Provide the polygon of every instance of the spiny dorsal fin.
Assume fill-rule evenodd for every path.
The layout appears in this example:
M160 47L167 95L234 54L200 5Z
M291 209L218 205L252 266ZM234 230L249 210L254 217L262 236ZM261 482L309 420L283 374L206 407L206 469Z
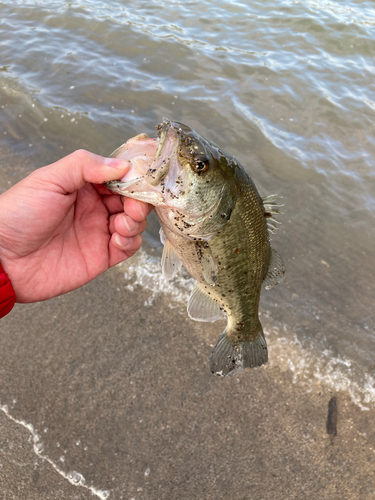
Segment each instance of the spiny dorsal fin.
M270 195L266 197L262 198L264 209L264 215L266 219L267 227L269 234L273 234L281 222L276 219L275 216L283 213L278 209L285 205L277 203L278 198L282 198L275 195Z
M198 284L193 290L190 296L187 309L188 314L190 318L196 321L208 322L212 322L216 321L225 317L225 313L221 310L219 304L203 290L203 288Z
M285 267L281 257L272 247L271 250L271 256L269 268L266 276L264 280L262 285L267 289L269 289L281 282L285 276Z

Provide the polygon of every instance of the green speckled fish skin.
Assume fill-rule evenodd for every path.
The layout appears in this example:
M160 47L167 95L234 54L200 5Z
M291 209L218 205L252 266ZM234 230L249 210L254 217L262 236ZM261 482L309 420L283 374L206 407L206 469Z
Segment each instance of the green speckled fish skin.
M260 366L267 362L268 356L266 343L258 315L261 287L264 282L269 288L283 279L284 267L281 259L270 245L266 218L270 218L279 211L275 207L266 208L252 180L235 158L225 153L220 147L204 138L189 127L181 123L164 120L159 127L159 138L158 149L153 162L145 176L131 185L119 182L109 184L110 189L121 194L153 203L162 227L164 248L162 263L164 276L169 278L174 276L180 260L189 273L199 283L189 299L188 312L191 318L200 321L215 321L225 312L228 319L227 326L219 339L211 358L211 371L222 376L234 374L245 368ZM276 206L273 199L266 204Z
M250 178L232 157L231 162L224 167L232 170L230 178L235 187L233 196L232 190L228 190L228 196L232 196L234 201L232 211L229 219L222 228L222 212L215 214L219 219L217 223L219 232L207 241L215 259L218 271L216 283L214 286L208 284L202 275L202 266L196 251L196 241L187 239L185 232L177 232L170 229L169 224L163 222L165 211L156 207L156 210L167 238L172 243L189 274L202 284L206 293L216 300L228 315L227 337L232 341L248 341L256 339L259 334L258 308L262 283L267 273L270 260L270 246L262 200Z

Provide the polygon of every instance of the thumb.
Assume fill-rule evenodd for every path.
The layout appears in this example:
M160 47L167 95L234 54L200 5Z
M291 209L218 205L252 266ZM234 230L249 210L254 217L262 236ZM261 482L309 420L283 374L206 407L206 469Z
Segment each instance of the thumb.
M130 167L130 162L128 161L115 158L106 158L95 154L85 150L78 150L52 164L36 171L38 176L42 176L43 180L54 185L65 194L74 192L82 188L87 183L101 184L108 181L122 178L128 171Z

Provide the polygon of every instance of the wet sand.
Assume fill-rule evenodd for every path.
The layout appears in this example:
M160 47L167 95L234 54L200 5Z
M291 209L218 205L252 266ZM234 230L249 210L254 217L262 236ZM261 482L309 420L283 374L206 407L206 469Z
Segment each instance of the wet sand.
M292 374L275 367L263 367L224 379L210 375L208 359L223 324L204 324L191 321L182 307L170 308L168 297L162 297L149 306L143 306L150 293L138 287L130 293L120 265L79 290L44 303L17 306L0 324L0 402L9 409L0 413L1 445L0 491L2 500L50 500L59 498L80 499L93 498L90 486L99 498L122 499L217 499L231 498L259 500L290 499L370 499L375 497L375 411L362 411L341 393L334 394L321 388L309 393L292 382ZM65 476L74 471L82 475L87 483L74 486Z

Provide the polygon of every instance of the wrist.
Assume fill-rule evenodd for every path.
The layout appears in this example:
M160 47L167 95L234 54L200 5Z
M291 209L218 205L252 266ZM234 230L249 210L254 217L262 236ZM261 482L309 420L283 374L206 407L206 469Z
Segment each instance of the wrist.
M8 276L0 263L0 318L1 318L8 314L12 309L15 303L16 299L16 295L10 280Z

